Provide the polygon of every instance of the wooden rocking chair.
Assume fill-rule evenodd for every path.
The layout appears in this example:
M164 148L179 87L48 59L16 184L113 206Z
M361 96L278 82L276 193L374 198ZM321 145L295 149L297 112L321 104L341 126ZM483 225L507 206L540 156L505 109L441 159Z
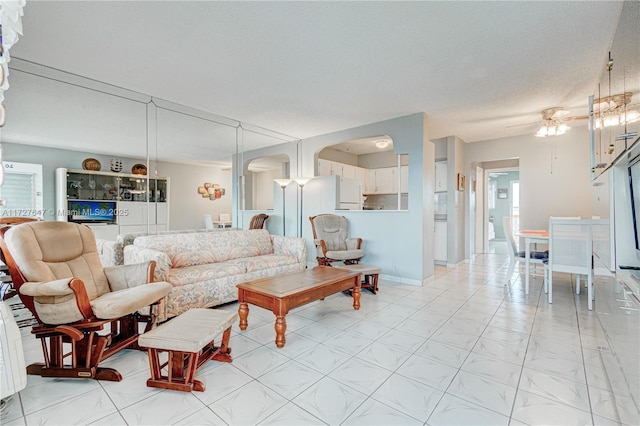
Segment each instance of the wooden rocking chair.
M331 266L331 262L342 262L345 264L358 264L360 260L365 254L361 248L362 242L362 238L348 238L348 220L343 216L331 214L321 214L309 218L312 226L313 235L317 253L317 260L319 265Z
M34 363L27 367L27 373L44 377L91 378L102 380L120 381L122 377L116 369L98 367L100 362L124 348L136 348L139 334L139 324L145 324L145 332L155 323L154 305L172 289L170 283L162 282L147 285L153 278L154 262L103 268L98 255L94 235L87 226L75 223L43 221L26 223L0 229L0 245L16 289L26 307L33 313L39 324L33 327L32 332L42 343L44 363Z

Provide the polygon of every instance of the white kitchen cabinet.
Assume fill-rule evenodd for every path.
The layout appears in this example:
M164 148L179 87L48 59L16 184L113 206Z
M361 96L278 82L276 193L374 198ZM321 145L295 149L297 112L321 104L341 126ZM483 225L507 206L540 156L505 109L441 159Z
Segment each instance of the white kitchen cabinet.
M615 213L614 206L615 206L613 181L614 173L611 169L604 172L593 181L592 188L592 214L595 218L592 222L594 260L594 273L597 275L608 275L615 270L616 261L615 258L615 234L614 223Z
M364 168L359 167L355 167L355 179L359 181L361 185L361 187L364 193L367 193L367 174L368 170Z
M168 211L166 203L150 203L148 208L147 202L129 202L120 204L122 211L118 221L119 224L124 226L135 225L146 225L147 222L152 225L160 224L163 225L167 224L168 218ZM151 210L149 213L149 207Z
M376 192L376 169L368 169L366 175L366 193L369 194L375 194Z
M435 162L435 191L438 192L443 191L447 191L447 162Z
M441 263L446 264L447 260L447 221L436 221L434 227L434 261Z
M393 194L398 192L398 182L397 167L390 167L386 168L370 169L366 172L366 178L365 193L370 194Z
M343 164L342 171L343 174L342 177L356 179L356 175L357 173L356 171L357 167L352 165L347 164Z
M394 167L389 168L383 168L375 169L375 193L380 194L387 194L396 193L398 188L396 173L398 168Z
M166 231L167 229L166 225L150 225L149 226L145 225L123 225L119 227L120 234L139 233L145 233L149 232L149 234L154 234L161 231Z
M321 176L330 176L334 174L333 171L333 162L326 160L322 159L318 159L318 175Z
M118 231L118 225L104 224L91 224L87 226L93 231L96 238L113 241L117 240Z

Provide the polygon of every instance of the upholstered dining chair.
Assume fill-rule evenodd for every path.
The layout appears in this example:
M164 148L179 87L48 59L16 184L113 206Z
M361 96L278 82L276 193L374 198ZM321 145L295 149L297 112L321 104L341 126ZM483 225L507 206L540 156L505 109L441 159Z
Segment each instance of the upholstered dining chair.
M136 348L140 325L145 325L145 331L150 330L155 320L154 310L150 308L167 295L173 286L165 282L146 284L152 281L155 262L103 268L97 250L95 237L87 226L75 223L47 221L25 223L0 229L0 247L10 271L14 285L22 301L39 323L31 331L42 343L44 363L35 363L27 367L27 373L49 377L76 378L92 378L102 380L120 381L122 377L116 369L99 367L100 362L123 348Z
M510 261L507 277L507 284L510 284L515 267L517 263L526 261L526 251L519 251L514 238L511 226L511 218L506 216L503 220L503 229L509 245L508 249ZM537 265L541 265L544 269L544 263L548 256L548 252L530 251L530 263L534 265L534 269Z
M264 229L264 228L266 221L269 217L269 215L265 214L257 214L252 217L250 221L249 228L250 229Z
M321 214L309 218L311 222L313 232L314 242L317 252L317 260L319 265L331 266L331 262L342 262L346 264L357 264L365 253L361 248L362 242L362 238L348 238L348 222L345 217L333 214Z

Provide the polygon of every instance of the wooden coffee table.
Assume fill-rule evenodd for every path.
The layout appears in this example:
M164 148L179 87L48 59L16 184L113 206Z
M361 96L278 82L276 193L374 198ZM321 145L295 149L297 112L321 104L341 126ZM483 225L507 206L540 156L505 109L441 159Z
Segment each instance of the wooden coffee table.
M240 304L238 312L240 320L239 325L241 330L246 330L248 323L249 303L272 311L275 315L276 346L281 349L285 344L286 321L285 317L290 309L318 300L323 299L329 295L353 288L353 306L356 311L360 308L360 273L327 266L317 266L301 272L260 279L238 284L238 300Z

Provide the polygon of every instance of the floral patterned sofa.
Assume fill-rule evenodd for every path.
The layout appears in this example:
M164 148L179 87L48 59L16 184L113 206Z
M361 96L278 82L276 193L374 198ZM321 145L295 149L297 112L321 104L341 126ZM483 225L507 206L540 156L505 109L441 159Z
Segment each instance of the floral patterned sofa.
M96 238L98 253L103 266L116 266L124 264L124 247L133 243L136 237L151 235L145 232L138 232L134 233L119 234L115 241ZM181 233L210 232L218 232L230 229L231 228L215 228L213 229L197 229L175 230L158 231L153 235L159 235Z
M168 281L174 288L167 297L166 310L166 318L173 317L192 308L210 307L237 300L237 284L251 280L285 273L303 271L306 266L306 246L303 238L270 235L267 230L233 230L222 232L201 232L157 235L136 237L132 244L124 246L124 264L152 260L156 261L155 277L157 281Z

